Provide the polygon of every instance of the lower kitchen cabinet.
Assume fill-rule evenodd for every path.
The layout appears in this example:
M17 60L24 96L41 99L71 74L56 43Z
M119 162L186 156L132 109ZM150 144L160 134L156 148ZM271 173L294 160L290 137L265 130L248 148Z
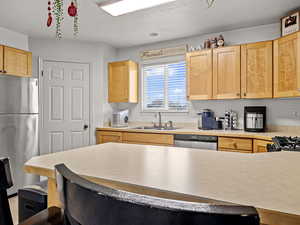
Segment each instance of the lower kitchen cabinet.
M254 139L253 142L253 151L254 153L258 153L267 152L267 146L268 144L272 144L272 142L268 141Z
M150 145L158 145L169 146L173 146L174 142L174 136L169 134L159 134L147 133L125 132L119 132L101 131L97 131L96 134L96 142L97 144L101 144L110 142L121 143L141 144Z
M218 150L221 151L242 152L240 153L252 153L253 151L253 140L248 138L239 138L219 137L218 140Z
M169 146L174 146L174 134L154 133L127 131L117 131L101 130L97 130L96 133L96 139L97 144L109 143L110 142L118 143L141 144L146 145ZM267 152L267 145L273 143L270 141L250 138L230 137L224 137L218 136L218 150L221 151L233 152L248 153L258 153Z
M123 135L123 142L127 143L138 144L160 145L172 146L174 143L174 136L172 135L164 134L160 134L142 133L138 133L124 132Z
M101 144L105 143L114 142L118 143L122 142L122 132L113 132L101 131L97 131L96 134L96 142L97 144Z

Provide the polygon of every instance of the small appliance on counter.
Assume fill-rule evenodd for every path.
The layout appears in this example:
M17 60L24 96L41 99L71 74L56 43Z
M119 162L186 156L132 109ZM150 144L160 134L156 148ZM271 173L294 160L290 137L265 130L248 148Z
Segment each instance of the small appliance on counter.
M214 112L209 109L203 109L202 112L198 113L199 117L198 124L198 128L200 129L207 130L211 130L216 128L216 121L214 116Z
M231 110L225 112L224 127L225 130L238 130L238 114L235 112Z
M245 131L254 132L265 132L266 130L266 107L264 106L246 106L244 109L244 129Z
M114 127L126 127L128 126L128 122L129 118L128 119L129 110L121 110L123 111L113 112L112 117L112 121L111 126Z
M283 151L295 151L300 152L300 138L298 137L283 137L277 136L273 138L272 137L273 144L268 144L267 147L268 152Z

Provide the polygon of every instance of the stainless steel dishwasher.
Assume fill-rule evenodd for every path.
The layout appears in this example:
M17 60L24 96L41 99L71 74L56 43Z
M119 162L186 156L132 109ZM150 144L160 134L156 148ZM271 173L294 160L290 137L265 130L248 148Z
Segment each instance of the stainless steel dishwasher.
M180 147L191 148L207 150L217 150L217 147L218 137L214 136L196 135L177 134L177 135L174 136L174 141L175 147Z

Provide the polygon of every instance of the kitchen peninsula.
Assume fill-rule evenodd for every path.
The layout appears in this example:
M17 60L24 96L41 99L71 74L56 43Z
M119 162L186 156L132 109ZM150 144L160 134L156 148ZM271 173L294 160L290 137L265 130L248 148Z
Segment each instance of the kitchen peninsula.
M59 205L56 188L54 168L56 164L64 163L73 171L94 182L116 188L138 193L173 199L200 202L213 202L217 203L251 205L258 209L262 223L273 225L291 225L300 224L300 197L299 192L300 156L299 152L281 152L254 154L244 154L232 152L222 152L158 146L112 143L81 148L32 158L25 165L26 172L48 177L49 191L49 199L48 206Z

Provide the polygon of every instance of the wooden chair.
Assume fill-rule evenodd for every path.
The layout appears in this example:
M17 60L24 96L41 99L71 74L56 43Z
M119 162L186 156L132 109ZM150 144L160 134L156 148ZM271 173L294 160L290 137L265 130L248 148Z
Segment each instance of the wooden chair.
M259 217L257 211L253 207L205 204L171 200L141 195L113 189L93 183L71 172L64 164L55 166L58 189L64 210L65 223L69 225L259 225Z
M8 200L7 189L13 186L13 183L10 168L9 160L6 158L0 158L0 225L13 225L13 223ZM63 225L63 214L61 209L54 207L52 207L32 217L20 224L21 225Z

